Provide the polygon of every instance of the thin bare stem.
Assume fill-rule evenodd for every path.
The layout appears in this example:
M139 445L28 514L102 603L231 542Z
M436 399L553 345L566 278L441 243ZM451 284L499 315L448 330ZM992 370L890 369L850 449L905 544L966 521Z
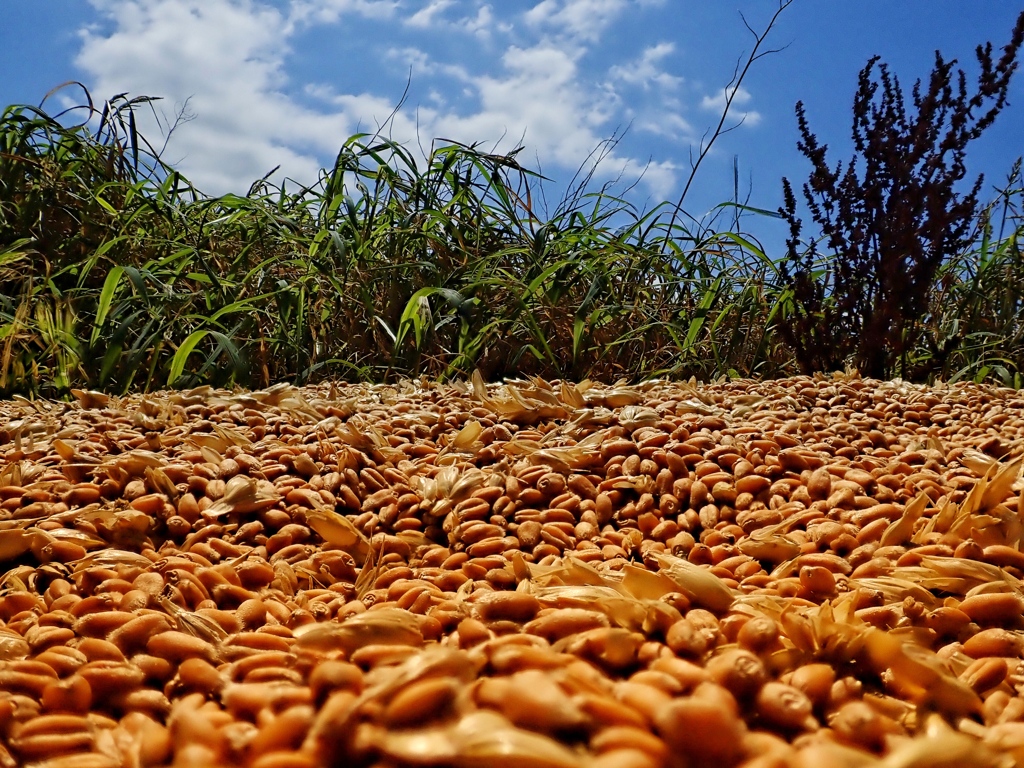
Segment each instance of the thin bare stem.
M779 52L786 47L765 50L761 48L783 11L791 5L794 0L780 0L779 6L761 33L757 33L750 25L741 12L740 16L744 24L754 37L755 42L751 51L741 68L742 56L738 60L733 74L724 91L726 97L725 104L717 124L709 140L705 143L707 132L702 136L697 160L693 162L691 153L691 170L674 210L670 223L670 227L674 225L701 164L719 137L736 129L743 123L742 119L735 125L728 128L724 127L729 115L733 102L753 64L760 59L768 55Z

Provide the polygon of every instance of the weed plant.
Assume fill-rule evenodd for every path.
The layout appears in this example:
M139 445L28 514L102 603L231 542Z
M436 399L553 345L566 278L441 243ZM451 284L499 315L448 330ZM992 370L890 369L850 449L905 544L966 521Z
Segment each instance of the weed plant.
M897 79L874 57L861 71L853 108L854 157L846 164L828 165L826 148L810 129L802 103L795 105L801 137L798 147L814 167L802 193L830 255L822 264L816 258L816 241L801 249L801 221L796 214L796 199L788 180L783 179L785 204L781 212L790 224L791 236L781 271L792 296L790 322L779 326L804 372L833 369L847 362L872 377L925 378L950 371L950 358L960 358L965 370L985 368L987 352L1015 355L1017 312L1015 298L1002 298L998 329L977 327L981 319L973 313L985 303L977 292L981 288L998 290L988 271L1017 271L1004 263L1005 253L1016 249L1016 241L1002 240L993 254L988 210L982 213L980 176L965 195L957 191L966 174L965 149L992 124L1004 106L1024 35L1023 11L997 61L990 42L975 49L980 70L976 90L968 92L966 75L937 51L935 65L925 87L917 80L908 103ZM942 302L953 300L961 310L952 317ZM1003 193L1004 211L1014 193ZM1019 164L1010 179L1020 181Z

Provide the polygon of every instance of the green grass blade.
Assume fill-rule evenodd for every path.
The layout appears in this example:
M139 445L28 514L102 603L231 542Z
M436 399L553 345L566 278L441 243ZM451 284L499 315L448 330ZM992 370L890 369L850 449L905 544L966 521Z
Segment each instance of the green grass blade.
M188 358L198 344L208 335L215 332L205 329L201 329L193 332L182 342L173 356L166 382L168 387L173 387L175 382L180 378L183 372Z
M89 343L89 347L94 347L99 339L111 305L112 300L124 271L123 267L115 266L110 271L104 281L97 306L96 315Z

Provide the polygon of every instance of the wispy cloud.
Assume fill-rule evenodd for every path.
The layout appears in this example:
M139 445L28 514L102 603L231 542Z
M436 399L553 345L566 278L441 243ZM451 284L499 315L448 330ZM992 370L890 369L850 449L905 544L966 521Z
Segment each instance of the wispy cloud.
M506 34L512 31L514 25L508 22L503 22L496 18L490 5L485 4L478 7L475 14L462 17L455 23L456 27L483 40L489 40L494 32Z
M593 43L598 40L607 27L611 24L632 6L659 5L663 0L542 0L523 15L527 24L552 34L577 38L582 41Z
M648 89L652 87L659 87L665 89L676 89L683 81L683 77L671 74L661 66L662 62L676 51L674 44L669 42L663 42L645 48L639 58L611 67L609 73L614 80Z
M669 111L654 117L646 117L638 122L637 126L640 130L678 142L689 143L695 139L693 125L679 113Z
M431 0L427 5L403 19L403 25L411 29L461 35L471 35L484 42L489 41L495 33L508 34L513 30L513 24L495 17L492 7L488 4L476 2L475 7L468 9L461 8L465 3L454 0ZM450 9L458 12L448 15L444 13Z
M610 84L626 107L636 129L644 133L659 136L677 144L692 142L695 137L691 122L684 117L685 106L680 95L681 87L684 83L684 78L669 71L665 63L675 54L675 44L668 42L660 42L644 49L638 57L612 66L608 72Z
M403 21L405 25L418 28L431 28L436 22L437 17L454 4L454 0L432 0L425 7L417 11Z
M284 30L285 34L290 34L295 25L329 24L337 22L343 15L356 15L372 19L389 19L396 15L400 4L397 0L291 0L287 17L288 25Z
M754 110L746 110L738 109L752 100L751 94L745 89L723 88L712 96L704 96L701 101L701 109L720 114L725 109L730 93L734 93L730 111L730 118L742 123L745 127L754 127L761 121L761 114Z

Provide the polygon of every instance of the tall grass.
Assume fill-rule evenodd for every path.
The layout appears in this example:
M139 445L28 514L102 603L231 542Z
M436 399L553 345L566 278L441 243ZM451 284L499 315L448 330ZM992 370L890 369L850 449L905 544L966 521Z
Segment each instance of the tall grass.
M379 135L356 135L344 142L333 165L309 188L277 186L259 179L246 195L206 196L162 160L135 128L135 114L148 100L120 97L97 107L87 98L79 111L54 117L34 107L11 106L0 117L0 394L62 396L74 387L120 392L208 384L251 387L333 378L381 381L404 376L462 377L479 368L487 379L529 375L565 378L775 376L796 371L794 358L778 331L789 310L776 262L750 234L717 230L667 203L643 212L605 187L591 191L585 175L547 215L538 209L545 181L516 158L450 142L434 144L425 158ZM1009 379L1022 371L1019 308L1024 282L1017 236L1021 230L1019 168L998 209L990 208L975 249L950 261L936 286L932 314L922 320L937 345L951 333L965 340L932 376Z
M946 379L991 380L1017 388L1024 386L1024 257L1021 250L1024 231L1024 175L1018 158L996 200L983 210L977 223L978 231L972 248L945 263L937 278L933 293L932 310L924 320L924 342L915 352L917 365L926 365L937 360L936 374Z

